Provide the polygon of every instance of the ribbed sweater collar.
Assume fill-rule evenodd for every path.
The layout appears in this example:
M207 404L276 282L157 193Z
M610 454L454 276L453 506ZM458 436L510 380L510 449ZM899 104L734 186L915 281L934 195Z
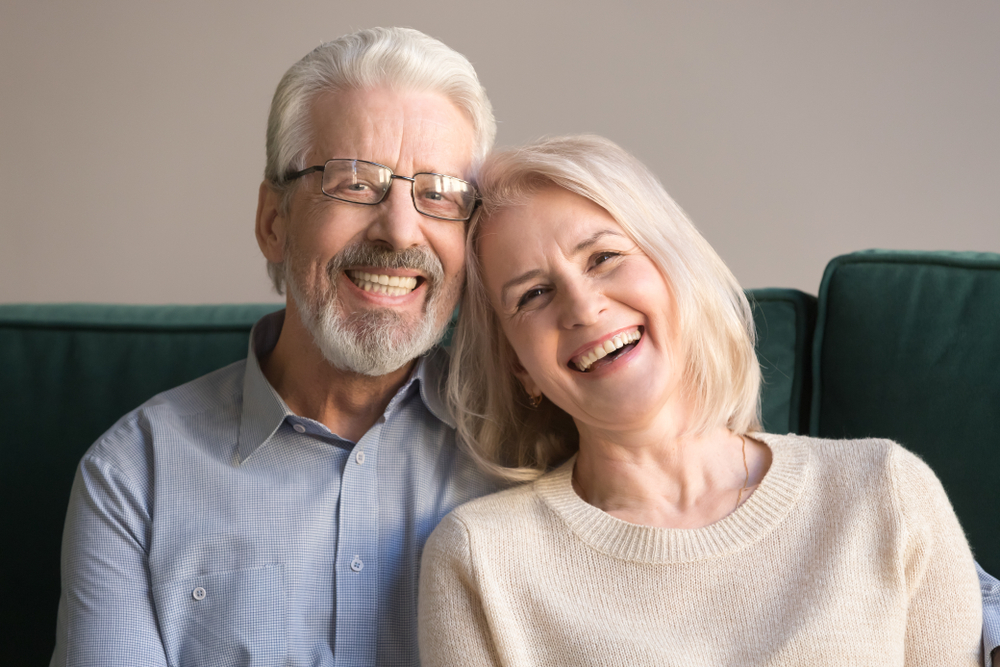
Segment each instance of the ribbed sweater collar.
M766 444L772 450L772 464L755 492L736 511L711 525L694 529L669 529L637 525L616 518L582 500L572 488L572 472L576 457L534 483L535 491L544 501L568 526L577 537L596 550L616 558L643 563L673 563L688 562L726 555L749 545L773 529L791 510L805 485L810 450L801 437L755 433L750 436Z

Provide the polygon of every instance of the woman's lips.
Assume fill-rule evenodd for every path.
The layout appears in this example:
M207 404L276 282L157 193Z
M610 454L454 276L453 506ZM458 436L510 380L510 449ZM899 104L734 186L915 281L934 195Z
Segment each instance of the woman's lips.
M587 372L596 361L619 351L626 346L636 343L642 336L642 330L640 326L619 333L612 336L571 360L570 365L580 372Z

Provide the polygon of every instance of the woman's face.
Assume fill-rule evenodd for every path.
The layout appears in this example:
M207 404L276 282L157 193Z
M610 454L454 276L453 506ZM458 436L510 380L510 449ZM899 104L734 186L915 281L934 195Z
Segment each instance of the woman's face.
M672 403L680 406L680 380L683 364L674 323L674 302L670 288L659 270L604 209L587 199L553 185L536 193L525 205L509 208L486 222L480 233L480 255L485 285L504 332L523 368L515 373L531 394L541 393L572 416L578 424L613 430L641 428L664 413L664 408Z

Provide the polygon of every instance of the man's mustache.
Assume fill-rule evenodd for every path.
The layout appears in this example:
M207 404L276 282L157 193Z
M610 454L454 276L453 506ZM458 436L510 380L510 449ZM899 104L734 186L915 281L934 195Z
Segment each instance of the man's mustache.
M346 269L359 266L377 268L418 271L427 278L430 288L439 285L444 279L443 267L438 257L427 246L414 246L401 251L395 251L382 247L369 244L354 244L343 249L328 261L328 274L332 282L338 273Z

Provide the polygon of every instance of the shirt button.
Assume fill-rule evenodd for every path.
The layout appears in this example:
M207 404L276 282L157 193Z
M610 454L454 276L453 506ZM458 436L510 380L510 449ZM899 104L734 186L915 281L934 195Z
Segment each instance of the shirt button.
M363 569L364 565L363 561L361 560L359 556L355 556L351 563L351 569L355 572L359 572Z
M192 592L192 596L195 600L202 601L206 596L206 590L202 587L196 587Z
M358 451L356 455L356 461L358 465L364 464L365 460L365 455L364 451Z
M300 434L305 432L306 428L301 424L297 423L293 425L293 429Z

